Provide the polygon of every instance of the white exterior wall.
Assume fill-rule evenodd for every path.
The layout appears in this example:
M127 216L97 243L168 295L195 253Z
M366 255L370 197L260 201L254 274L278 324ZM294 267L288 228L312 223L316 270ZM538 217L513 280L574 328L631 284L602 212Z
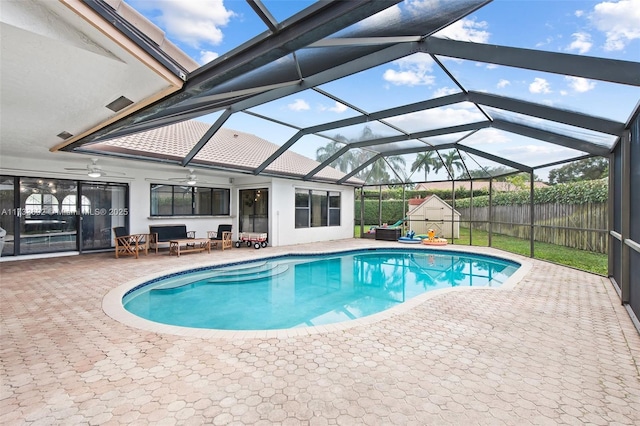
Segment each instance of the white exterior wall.
M155 183L167 183L168 178L184 178L187 172L184 168L118 159L100 158L98 163L105 170L127 173L123 178L119 176L91 179L82 171L74 172L64 171L67 167L81 168L89 163L89 158L75 154L57 153L51 155L51 161L35 161L23 158L15 159L4 157L0 159L0 173L10 175L89 181L104 181L118 183L127 183L129 187L129 229L131 233L149 233L149 225L168 224L185 224L188 231L196 231L196 237L206 237L208 231L216 231L219 224L232 224L234 241L238 238L238 198L240 189L250 189L269 188L269 244L273 246L300 244L340 239L353 238L354 226L354 199L355 191L354 187L248 175L214 173L204 170L195 170L199 180L208 182L202 186L230 189L230 216L198 217L183 216L169 217L150 217L150 184ZM341 192L341 226L295 229L295 188Z
M151 183L162 183L162 181L155 182L147 180L143 177L142 179L136 179L130 183L129 205L130 207L129 228L131 233L149 233L149 225L172 224L185 224L188 231L196 231L196 238L203 238L207 236L207 231L216 231L219 224L233 224L233 238L237 238L237 204L236 191L231 190L230 216L216 216L200 217L184 216L162 217L150 217ZM216 179L207 177L207 187L227 188L231 188L228 178L222 178Z
M355 188L348 186L344 186L278 179L274 179L272 183L272 190L270 194L270 244L277 246L299 244L322 241L353 238L354 228L354 200ZM341 225L329 227L295 228L295 188L316 190L335 191L341 193Z

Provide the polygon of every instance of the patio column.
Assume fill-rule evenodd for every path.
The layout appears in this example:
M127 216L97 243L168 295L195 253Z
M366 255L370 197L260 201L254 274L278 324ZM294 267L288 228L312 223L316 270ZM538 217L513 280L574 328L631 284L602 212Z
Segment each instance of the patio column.
M534 259L534 223L535 217L534 219L535 214L534 209L534 174L532 170L530 173L530 257Z
M622 146L621 149L621 158L622 162L621 167L621 183L622 187L621 196L621 268L621 300L622 304L628 304L630 301L630 249L629 245L625 243L626 239L630 238L630 226L631 170L631 154L630 131L626 130L621 139Z
M408 216L406 216L405 207L405 189L406 185L403 181L402 188L402 216L403 222L401 226L403 227L403 233L406 229L407 232L410 228L410 223L408 227L403 226L405 225L404 219Z
M614 277L615 261L614 263L613 249L614 245L618 244L618 240L612 235L614 228L615 217L614 213L615 205L614 195L615 181L615 154L612 152L609 156L608 192L608 225L607 227L608 231L607 235L608 241L607 249L608 255L608 277Z
M489 217L488 232L489 230L488 237L488 246L492 248L492 228L493 220L492 199L492 191L493 179L494 178L490 177L489 182L489 206L488 213Z
M451 219L452 243L456 242L455 241L455 216L454 218L455 210L455 179L453 178L453 174L451 174L452 178L452 194L451 215Z
M471 247L472 243L472 238L473 218L474 218L473 213L473 179L471 179L470 182L470 195L469 216L469 244Z
M364 238L364 225L365 227L364 218L364 211L365 207L364 196L364 187L363 185L360 189L360 238Z
M381 226L382 224L382 185L379 185L379 221L378 226Z

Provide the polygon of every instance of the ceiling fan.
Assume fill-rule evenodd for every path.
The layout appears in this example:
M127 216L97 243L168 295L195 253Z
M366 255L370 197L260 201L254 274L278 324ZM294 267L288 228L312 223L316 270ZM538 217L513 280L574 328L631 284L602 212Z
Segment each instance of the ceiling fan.
M183 178L170 178L167 180L174 181L178 181L182 183L187 185L194 186L198 182L198 178L194 172L194 169L189 169L189 171L187 175ZM202 183L207 183L205 182L199 181Z
M103 170L101 166L97 164L98 159L92 157L91 163L86 166L86 168L65 168L65 170L72 171L86 171L88 176L92 178L96 178L108 175L125 175L125 173L110 171Z

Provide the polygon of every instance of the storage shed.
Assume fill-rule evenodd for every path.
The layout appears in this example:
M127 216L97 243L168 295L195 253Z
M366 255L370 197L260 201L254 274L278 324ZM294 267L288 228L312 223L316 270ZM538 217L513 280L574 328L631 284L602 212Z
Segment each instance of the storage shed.
M436 195L431 195L423 199L410 199L407 217L409 229L413 230L417 235L426 235L429 229L434 229L437 236L445 238L459 238L459 233L460 213L455 210L451 206Z

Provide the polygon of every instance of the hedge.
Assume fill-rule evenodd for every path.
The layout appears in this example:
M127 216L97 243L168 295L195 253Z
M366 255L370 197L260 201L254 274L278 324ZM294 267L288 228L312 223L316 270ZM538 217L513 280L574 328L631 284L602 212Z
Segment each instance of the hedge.
M569 204L603 203L608 200L608 184L607 179L589 181L575 182L534 189L534 204L552 203ZM407 208L408 199L420 195L422 199L431 194L435 194L450 204L451 191L405 191L405 206L403 210L402 195L400 190L400 199L394 199L398 189L382 191L382 215L381 222L391 224L401 219ZM529 204L530 190L507 192L493 192L493 205L514 205ZM378 224L378 215L379 209L378 192L370 191L365 191L365 225ZM474 190L473 206L478 207L484 207L488 206L489 199L488 195L476 195L476 193L487 192L483 190L479 191ZM463 192L470 193L466 190L456 191L456 208L467 208L470 204L470 198L461 197ZM356 223L360 218L360 200L356 200L355 207L355 213ZM392 195L387 193L395 191Z
M605 203L608 198L608 184L607 179L601 179L599 180L574 182L541 188L534 188L534 204L546 204L550 203L567 204ZM494 192L492 201L494 205L515 205L528 204L530 201L530 190L521 190L523 191L505 192ZM486 196L473 197L473 207L485 207L489 205L489 198L487 194ZM466 208L470 206L470 198L456 200L456 208Z
M434 194L443 199L451 199L452 190L407 190L405 193L405 200L419 197L424 198L430 195ZM402 188L393 188L391 189L382 190L382 200L402 200ZM364 192L365 200L378 200L380 193L378 190L365 190ZM456 189L455 193L456 199L462 199L470 197L470 191L461 187ZM488 189L474 189L473 193L474 197L484 195L488 195ZM359 190L356 194L357 201L359 199Z
M402 200L382 200L382 216L381 223L385 223L392 224L403 218L403 205ZM365 209L364 214L365 212L364 223L366 225L373 225L378 224L379 205L377 200L365 200L364 205ZM356 223L358 223L360 216L360 201L357 201L355 205L355 215Z

